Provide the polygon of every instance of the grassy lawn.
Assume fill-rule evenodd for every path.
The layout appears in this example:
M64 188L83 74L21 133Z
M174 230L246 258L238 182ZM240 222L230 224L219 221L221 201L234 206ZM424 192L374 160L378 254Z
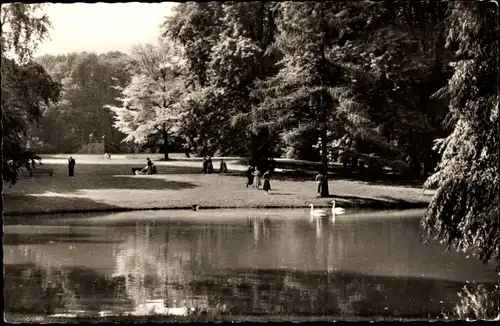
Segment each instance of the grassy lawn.
M381 183L377 184L350 180L329 180L331 198L315 198L315 183L312 176L289 176L276 172L271 180L272 190L267 194L261 190L246 188L245 166L240 164L238 158L226 159L230 173L205 175L201 173L201 161L178 158L167 162L155 161L159 175L137 176L131 174L132 167L144 167L145 154L132 156L122 155L114 157L110 160L104 160L101 155L73 155L77 161L75 177L68 177L66 156L55 156L43 158L44 168L51 168L56 173L52 176L21 177L18 183L10 188L4 184L4 214L9 215L27 213L143 209L189 208L195 204L203 208L244 208L305 207L310 203L320 206L327 206L333 198L343 207L361 206L394 208L425 207L434 192L430 190L425 192L419 187L389 185ZM159 160L160 155L151 154L152 161ZM218 159L214 159L214 168L219 168Z

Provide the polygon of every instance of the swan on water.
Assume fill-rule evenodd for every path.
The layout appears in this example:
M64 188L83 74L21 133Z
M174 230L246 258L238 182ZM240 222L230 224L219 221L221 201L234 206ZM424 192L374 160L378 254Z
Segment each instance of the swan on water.
M332 213L333 215L338 214L343 214L345 213L345 209L341 207L336 207L336 204L334 199L332 202Z
M323 217L327 214L326 210L320 209L314 209L314 207L312 203L310 205L311 208L310 213L311 218L312 217Z

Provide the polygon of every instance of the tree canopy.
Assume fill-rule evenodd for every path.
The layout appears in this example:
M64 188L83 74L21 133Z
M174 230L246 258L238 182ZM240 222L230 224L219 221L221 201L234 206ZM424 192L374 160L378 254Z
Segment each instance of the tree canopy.
M32 61L32 54L37 45L46 35L50 25L46 16L40 13L41 5L16 4L2 5L1 10L1 80L2 136L2 174L5 180L12 183L16 182L19 169L23 167L29 169L33 167L35 162L39 157L29 149L28 132L31 123L38 121L43 111L59 100L60 94L60 85L52 79L42 66Z
M184 88L184 82L180 77L184 64L181 57L169 43L162 43L158 45L149 44L137 46L132 49L131 60L134 72L129 84L125 87L117 86L116 88L121 92L121 96L117 98L120 102L120 106L112 105L106 105L115 115L115 127L126 135L123 141L131 141L141 144L146 144L152 137L155 141L159 138L166 158L168 158L168 137L170 133L177 134L180 127L180 122L183 116L182 108L177 102Z
M30 133L34 141L38 141L40 150L48 152L76 152L89 142L89 135L93 134L96 139L105 136L109 145L118 145L125 136L113 127L114 116L103 106L118 104L117 98L121 92L112 86L123 86L130 81L129 62L129 56L119 52L112 52L101 54L83 52L64 55L46 55L36 58L37 62L44 66L54 79L62 84L63 91L60 102L48 110L44 111L38 126L33 125Z

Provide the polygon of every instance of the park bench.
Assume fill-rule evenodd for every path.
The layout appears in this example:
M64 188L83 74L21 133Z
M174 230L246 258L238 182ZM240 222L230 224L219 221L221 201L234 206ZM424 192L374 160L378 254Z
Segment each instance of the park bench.
M52 176L54 172L53 169L35 169L33 170L27 171L23 171L24 174L29 176L32 177L35 175L40 175L47 174L51 176Z

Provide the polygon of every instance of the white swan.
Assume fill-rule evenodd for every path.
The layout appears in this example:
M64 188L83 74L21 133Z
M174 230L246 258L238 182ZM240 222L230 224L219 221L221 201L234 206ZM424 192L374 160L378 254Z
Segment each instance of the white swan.
M310 204L311 209L310 212L310 216L315 218L324 217L327 213L327 211L322 209L314 209L314 208L313 204Z
M332 204L332 215L336 215L343 214L345 213L345 209L341 207L336 207L336 204L334 200L332 202L333 206Z

